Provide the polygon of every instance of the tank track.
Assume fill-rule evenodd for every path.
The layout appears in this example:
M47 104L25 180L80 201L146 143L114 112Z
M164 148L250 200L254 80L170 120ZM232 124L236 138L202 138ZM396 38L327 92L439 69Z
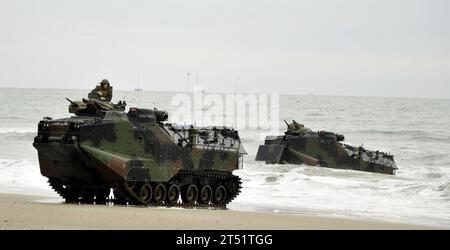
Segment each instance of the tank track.
M76 203L80 202L85 203L89 203L104 204L109 201L109 196L110 190L107 188L96 188L96 189L77 186L73 186L66 184L57 178L51 177L48 180L50 187L63 198L64 198L66 203Z
M102 193L100 201L97 195L92 195L92 188L88 192L92 198L86 199L83 195L85 189L78 187L72 187L69 185L65 185L62 181L57 178L49 178L49 183L53 190L66 200L66 203L78 203L78 202L90 204L104 204L105 202L111 202L117 205L132 205L143 206L166 207L206 208L224 208L241 192L242 184L241 178L229 172L213 172L181 170L169 181L164 183L146 182L125 182L118 184L113 188L114 198L110 199L103 194ZM213 197L215 191L219 186L223 186L226 191L226 196L221 202L217 202L213 199L209 202L205 203L200 202L200 198L196 198L194 202L187 202L178 197L177 202L168 202L166 198L164 202L156 202L154 198L149 201L145 201L139 194L139 187L146 184L150 185L154 189L159 184L163 184L167 193L168 187L173 184L179 187L179 196L183 196L188 186L195 185L197 189L197 195L198 197L202 186L209 185L211 188Z
M67 198L66 191L67 190L64 190L63 184L59 182L60 181L56 178L49 178L48 181L49 184L52 189L63 198L65 199Z
M191 207L208 208L212 207L219 208L224 208L228 204L240 193L242 186L241 178L230 173L209 173L202 171L194 171L180 170L178 174L170 181L164 184L168 185L178 182L181 187L181 192L183 192L183 186L190 184L196 185L198 190L200 190L199 186L201 186L202 179L208 179L213 186L223 185L226 189L228 195L224 202L217 204L213 202L203 204L198 202L190 203L183 202L182 200L175 203L167 203L145 202L127 182L120 185L115 189L120 197L126 197L129 204L146 206L167 207ZM230 185L234 185L236 190L231 190ZM151 185L154 186L156 182Z

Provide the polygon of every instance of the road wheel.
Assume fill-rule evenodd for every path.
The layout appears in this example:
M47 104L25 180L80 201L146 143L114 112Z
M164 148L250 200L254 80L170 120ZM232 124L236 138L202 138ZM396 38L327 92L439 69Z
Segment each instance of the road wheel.
M223 185L219 185L218 187L217 185L214 195L213 203L218 204L224 204L225 200L226 202L227 194L226 189Z
M154 190L154 199L156 203L163 203L165 199L166 195L166 189L164 185L164 184L159 183L161 184L156 185L155 189Z
M193 184L191 184L187 186L182 193L182 199L183 203L192 204L197 200L198 195L198 191L197 187Z
M139 192L139 196L143 203L147 205L148 204L149 204L152 198L153 192L151 185L147 183L144 183L140 188Z
M213 195L212 188L208 185L204 185L201 189L198 201L202 204L207 204L211 202Z
M174 204L178 202L180 194L180 190L177 184L171 184L168 189L166 198L166 202L170 204Z

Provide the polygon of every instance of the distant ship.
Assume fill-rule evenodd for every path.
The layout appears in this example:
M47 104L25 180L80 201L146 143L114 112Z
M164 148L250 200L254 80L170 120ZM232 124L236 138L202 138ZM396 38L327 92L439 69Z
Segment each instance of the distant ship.
M134 91L139 92L143 91L143 89L141 88L135 88Z

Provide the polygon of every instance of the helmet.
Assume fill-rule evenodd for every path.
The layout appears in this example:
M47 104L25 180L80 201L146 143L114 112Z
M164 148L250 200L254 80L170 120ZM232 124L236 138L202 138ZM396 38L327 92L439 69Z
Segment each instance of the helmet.
M108 84L106 85L110 86L110 84L108 80L107 79L103 79L100 83L101 86Z

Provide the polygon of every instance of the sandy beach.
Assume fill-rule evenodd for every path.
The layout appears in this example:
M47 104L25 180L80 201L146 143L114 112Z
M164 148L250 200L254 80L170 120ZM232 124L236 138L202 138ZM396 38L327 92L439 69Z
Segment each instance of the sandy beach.
M374 221L369 221L313 216L271 213L265 212L247 212L223 210L169 208L153 208L98 205L80 205L49 203L42 202L46 197L31 196L11 194L0 194L0 229L435 229L427 226Z

